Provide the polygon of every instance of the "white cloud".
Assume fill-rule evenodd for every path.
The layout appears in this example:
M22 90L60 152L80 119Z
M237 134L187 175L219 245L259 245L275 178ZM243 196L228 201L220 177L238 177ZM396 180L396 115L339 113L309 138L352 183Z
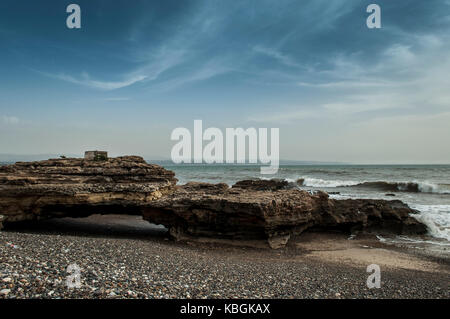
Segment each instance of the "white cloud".
M131 99L127 97L126 97L109 97L102 100L107 101L127 101Z
M332 60L332 67L327 70L309 74L310 82L304 81L295 81L298 86L314 93L314 98L309 98L307 103L303 102L293 107L283 108L275 106L247 119L250 121L271 123L275 125L286 123L291 124L298 122L305 124L317 120L332 123L365 123L369 120L380 119L380 123L392 123L399 119L398 115L436 116L450 112L450 76L450 64L449 47L440 37L421 35L425 42L432 44L429 50L421 44L415 47L399 43L385 49L382 53L378 63L365 63L358 54L342 55ZM370 136L369 130L378 131L383 124L379 124L376 130L373 125L367 127L364 136ZM354 133L362 128L355 128Z
M351 89L358 88L365 88L388 87L392 87L392 85L396 85L396 82L389 81L375 80L366 80L362 79L362 81L337 81L333 82L317 83L299 82L297 83L299 86L315 88L327 88L344 89L353 88Z
M260 46L256 46L252 49L257 53L262 54L272 58L284 65L292 67L303 67L290 57L286 55L285 55L278 51L274 49Z
M18 118L14 116L8 116L4 115L0 117L2 123L8 125L14 125L19 123L19 118Z
M403 45L401 44L397 44L390 47L386 50L385 49L384 55L389 59L390 59L389 63L394 63L398 66L400 65L411 64L415 62L415 54L411 51L411 47L409 46Z
M84 72L82 73L80 79L69 75L63 74L52 74L41 72L42 74L65 81L76 84L81 85L87 86L93 88L105 90L113 90L129 86L141 81L147 78L147 76L141 75L132 76L125 79L121 81L102 81L91 79L88 73Z
M190 72L186 72L175 77L159 83L153 88L169 91L184 85L194 82L207 80L226 73L234 71L234 67L230 66L231 62L230 62L225 58L214 58L204 62L201 65Z
M264 113L253 115L247 119L248 122L265 123L287 123L298 120L302 120L314 117L318 115L316 111L312 110L308 110L302 109L304 107L296 107L299 109L295 111L290 111L282 112L278 111L277 113L269 113L271 114Z
M144 62L144 65L137 70L131 74L145 74L146 80L151 81L158 79L161 74L169 70L182 63L187 59L188 52L186 49L182 49L176 48L179 46L169 43L160 48L155 52L149 52L149 50L145 50L136 53L136 61Z
M186 54L186 50L179 50L172 48L165 47L160 48L156 53L148 53L148 51L138 52L132 61L142 63L144 64L137 69L126 74L122 75L123 80L119 81L102 81L91 78L88 72L81 73L80 76L74 76L63 73L54 74L52 73L36 71L43 75L79 85L90 87L96 89L105 90L109 91L127 87L139 82L149 81L153 81L159 78L162 73L176 66L182 62Z

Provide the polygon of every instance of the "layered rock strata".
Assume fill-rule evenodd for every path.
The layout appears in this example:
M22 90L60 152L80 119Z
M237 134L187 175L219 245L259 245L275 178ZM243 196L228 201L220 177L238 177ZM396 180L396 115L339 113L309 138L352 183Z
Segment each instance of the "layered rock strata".
M140 214L139 207L151 201L159 198L171 190L176 183L174 173L156 165L147 164L142 157L134 156L124 156L101 161L87 160L75 158L65 159L54 159L32 162L19 162L13 165L0 166L0 215L4 216L3 223L63 216L81 217L96 213Z
M374 230L399 234L422 233L426 231L426 227L410 215L416 212L400 201L356 199L338 200L330 199L326 193L320 192L314 194L298 189L293 189L279 181L240 181L231 188L224 184L191 183L176 187L174 191L167 195L149 203L142 210L143 218L153 223L162 224L169 228L171 235L176 238L197 237L216 237L232 239L256 239L267 238L272 249L285 245L291 236L311 229L334 230L349 232L360 230Z

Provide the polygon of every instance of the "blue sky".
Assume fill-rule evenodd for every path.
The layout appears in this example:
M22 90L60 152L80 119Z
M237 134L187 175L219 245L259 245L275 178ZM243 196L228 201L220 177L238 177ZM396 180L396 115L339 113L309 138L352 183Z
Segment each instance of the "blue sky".
M170 158L170 132L177 127L192 128L194 119L202 119L205 127L280 127L280 156L286 159L355 162L360 163L450 163L450 0L313 0L193 1L50 0L46 1L2 0L0 4L0 153L29 154L49 153L64 154L79 154L88 149L107 149L112 154L138 154L150 158ZM71 3L80 4L83 27L79 30L66 28L66 7ZM382 10L382 29L368 29L366 7L372 3L378 3Z

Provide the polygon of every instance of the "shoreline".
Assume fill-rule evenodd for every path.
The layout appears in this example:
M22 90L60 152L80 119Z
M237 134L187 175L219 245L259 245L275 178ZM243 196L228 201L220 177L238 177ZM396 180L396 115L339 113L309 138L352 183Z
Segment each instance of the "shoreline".
M12 229L0 231L0 289L3 293L0 298L277 298L449 298L448 281L450 270L448 255L436 256L409 249L387 245L370 236L366 235L349 240L345 234L323 233L306 233L293 239L284 249L274 250L260 246L258 242L236 243L202 240L183 242L167 240L165 228L147 223L137 216L94 215L86 218L50 220L27 226L18 226ZM66 288L67 266L76 262L81 268L82 287L78 289ZM370 264L379 264L381 269L381 289L368 289L365 282L370 274L365 269Z

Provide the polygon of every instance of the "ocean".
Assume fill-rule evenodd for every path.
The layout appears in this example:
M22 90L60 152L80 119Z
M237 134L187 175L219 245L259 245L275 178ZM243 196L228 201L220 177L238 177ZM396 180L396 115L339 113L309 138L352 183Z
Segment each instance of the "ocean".
M380 240L394 243L414 245L418 248L423 248L428 244L441 250L450 247L450 165L285 165L280 166L277 175L260 175L260 166L248 165L180 165L166 164L165 167L175 172L180 185L190 181L199 181L213 183L223 182L232 185L238 180L259 178L266 179L274 178L283 179L293 183L300 189L313 191L320 190L328 192L331 198L341 199L348 198L366 198L392 200L397 199L407 203L410 207L420 212L413 216L428 226L428 236L414 237L399 236L391 238L379 238Z

